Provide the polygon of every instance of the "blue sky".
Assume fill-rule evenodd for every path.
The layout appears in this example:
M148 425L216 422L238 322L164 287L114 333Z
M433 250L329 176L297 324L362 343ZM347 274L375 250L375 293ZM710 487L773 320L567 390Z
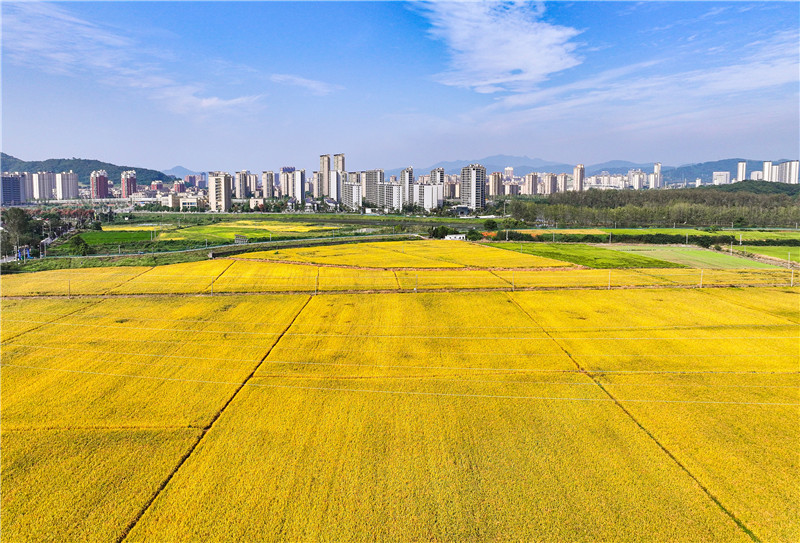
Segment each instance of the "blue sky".
M590 164L615 159L674 165L733 157L760 159L797 158L800 144L800 2L573 2L517 3L481 2L88 2L42 3L3 1L2 6L2 151L27 160L72 156L159 169L180 165L197 170L276 169L286 164L315 170L319 154L345 152L348 169L426 167L441 160L475 159L496 154L525 155L558 162Z

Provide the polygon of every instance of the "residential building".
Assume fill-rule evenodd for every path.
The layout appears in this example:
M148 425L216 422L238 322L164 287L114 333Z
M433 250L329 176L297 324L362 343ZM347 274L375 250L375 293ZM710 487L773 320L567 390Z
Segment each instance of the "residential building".
M489 175L488 184L488 196L497 196L503 194L503 173L499 172L493 172Z
M90 178L90 193L92 199L101 199L109 197L109 189L107 173L105 170L91 171Z
M537 194L538 190L538 174L534 172L525 175L522 187L522 194L527 195L533 195Z
M410 204L414 203L414 199L411 193L411 188L414 183L414 177L413 168L410 166L402 170L400 178L400 183L402 186L403 193L402 197L403 199L403 204Z
M78 174L70 170L69 172L63 172L56 174L55 186L56 192L56 200L62 200L76 199L79 197Z
M328 197L339 204L342 200L342 186L346 179L347 173L339 170L333 170L329 172Z
M398 183L379 183L377 186L377 201L376 203L378 208L393 211L401 210L403 205L403 200L402 196L403 192L403 187Z
M636 190L642 190L644 187L646 179L646 175L640 168L635 170L629 170L627 177L627 184L631 187Z
M565 173L561 173L557 175L557 192L562 193L567 192L567 187L568 175Z
M248 183L248 179L250 172L245 170L235 173L234 182L234 188L235 198L240 199L246 198L250 196L250 192Z
M41 171L33 174L33 198L40 201L53 199L55 195L55 172L45 172Z
M772 167L773 165L771 161L763 161L763 181L773 181L772 176L773 169Z
M23 204L22 195L22 181L18 173L3 172L2 174L0 192L0 205L5 206Z
M341 204L346 207L352 210L356 210L360 209L362 202L361 183L358 181L353 182L349 181L342 184L342 193Z
M504 170L503 177L505 182L513 181L514 177L514 168L509 166L510 167L505 167Z
M378 185L383 184L384 182L384 170L369 170L362 173L361 179L363 192L365 201L372 205L380 207L378 199Z
M263 171L261 177L261 182L262 198L274 198L274 171Z
M543 194L548 195L555 194L557 191L557 179L555 174L551 173L546 173L542 175Z
M333 158L333 170L339 171L343 172L346 171L345 162L345 156L342 152L341 154L335 154Z
M746 161L739 161L737 165L737 170L736 181L743 181L747 179L746 168Z
M226 172L215 171L208 174L208 192L210 211L227 212L231 210L231 196L233 180L232 176Z
M279 176L279 182L281 193L283 197L291 197L294 195L289 193L294 191L289 187L293 182L295 167L282 167Z
M121 173L121 192L122 198L128 198L134 193L138 192L136 170L129 170Z
M485 208L485 201L486 171L482 165L476 164L472 164L461 169L460 191L460 202L471 210L481 209Z
M585 168L583 164L579 164L574 167L573 176L573 180L572 191L582 192L584 190L585 174Z
M794 160L796 161L789 161L782 163L777 166L778 171L773 181L782 182L780 183L798 184L798 166L800 165L800 161Z
M726 171L722 172L718 172L714 171L712 175L712 181L714 185L721 185L730 183L730 172Z
M655 188L657 189L662 188L663 184L663 179L661 171L662 165L659 161L654 164L654 171L653 184L651 184L651 188Z
M319 183L317 189L316 187L314 197L316 198L329 196L329 182L331 167L331 156L328 154L324 155L320 155Z
M432 184L444 184L446 179L445 172L444 168L436 168L430 171L430 178L429 182Z
M410 187L412 200L408 203L412 203L417 206L422 207L426 212L443 206L444 194L444 189L445 185L442 183L429 183L427 184L414 184Z

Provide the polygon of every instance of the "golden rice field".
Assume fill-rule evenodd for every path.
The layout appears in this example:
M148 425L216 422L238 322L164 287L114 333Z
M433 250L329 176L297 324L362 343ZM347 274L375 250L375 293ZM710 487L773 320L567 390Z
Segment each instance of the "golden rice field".
M457 249L439 264L423 245L408 258L429 260L430 266L409 266L399 243L389 269L366 264L380 261L373 248L365 248L365 269L231 259L149 268L72 270L2 277L0 412L3 444L0 513L4 541L305 541L309 540L584 541L797 541L800 537L800 423L800 288L772 287L686 289L667 286L699 283L701 270L611 270L612 285L643 288L606 290L609 270L551 269L534 271L487 257L482 270ZM763 270L703 270L703 281L767 281ZM63 293L40 285L67 279L80 287L70 298L35 295ZM530 284L554 290L510 291ZM330 258L357 258L357 253L331 254Z
M490 268L533 268L572 267L570 263L522 253L517 253L480 244L462 241L440 240L425 240L421 241L407 241L335 245L262 251L241 255L245 258L299 262L303 263L386 268L456 268L467 267Z

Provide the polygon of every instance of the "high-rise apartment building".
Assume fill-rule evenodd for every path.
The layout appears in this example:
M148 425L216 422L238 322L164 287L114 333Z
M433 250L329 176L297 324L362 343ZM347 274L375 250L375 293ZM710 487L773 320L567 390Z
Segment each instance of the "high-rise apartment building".
M341 204L346 207L352 210L359 210L362 204L362 200L361 185L359 181L353 182L349 181L342 184L342 195Z
M315 198L329 196L329 182L331 167L331 156L327 154L325 155L320 155L319 179L318 180L319 188L315 188Z
M497 196L503 194L503 173L499 172L493 172L489 175L488 182L488 196Z
M19 174L15 173L3 172L0 182L0 205L6 206L15 205L23 203L22 196L22 182Z
M230 211L231 207L231 196L233 180L232 176L226 172L215 171L208 174L208 184L209 206L211 211L226 212Z
M662 163L658 162L654 164L654 171L653 184L651 184L651 188L659 189L663 187L663 179L661 171Z
M415 181L414 177L413 168L410 166L402 170L400 178L400 183L402 187L402 194L403 204L413 204L413 196L411 193L411 188Z
M642 190L644 187L646 179L646 175L640 168L635 170L629 170L627 176L627 184L631 187L636 190Z
M557 192L562 193L567 192L567 187L568 175L565 173L561 173L557 175Z
M415 184L411 185L411 192L412 200L408 202L420 207L428 211L441 207L444 199L444 183L429 183L427 184Z
M41 171L33 174L33 198L36 200L49 200L55 197L55 172L45 172Z
M329 173L328 196L330 198L337 202L342 202L342 195L343 185L346 180L347 173L343 171L334 170Z
M481 164L471 164L461 169L460 195L460 200L462 205L466 205L470 210L485 209L486 170Z
M430 183L436 185L445 183L445 172L444 168L436 168L430 171Z
M538 177L537 173L533 172L525 175L522 187L522 194L527 195L533 195L537 194L538 188Z
M572 187L573 191L581 192L584 190L585 176L585 168L583 164L579 164L574 167L573 174L573 185Z
M773 165L771 161L763 161L763 181L773 181L772 177Z
M792 184L798 184L798 171L800 164L796 159L795 161L788 161L777 165L777 174L774 178L774 181Z
M345 162L345 154L341 153L339 154L335 154L333 158L333 169L337 171L346 171Z
M127 198L131 197L134 193L138 192L136 172L135 170L129 170L121 173L121 194L122 198Z
M362 172L362 186L364 190L364 200L370 204L375 205L379 205L378 185L384 183L384 171L379 169L380 170L369 170L365 172Z
M234 188L235 198L240 199L248 198L250 196L249 183L249 178L250 172L247 170L243 170L235 173L234 182Z
M274 198L274 171L263 171L261 176L262 190L262 198Z
M503 175L504 181L508 182L513 181L514 175L514 168L509 166L510 167L505 167Z
M97 171L93 171L90 175L90 191L92 199L100 199L109 197L109 189L107 173L104 169Z
M557 192L557 178L555 174L551 173L546 173L542 175L543 194L548 195L553 194Z
M746 169L746 161L739 161L737 165L737 173L736 180L739 181L743 181L747 178Z
M77 199L79 197L78 180L78 175L71 170L68 172L63 172L56 174L56 199L61 200Z

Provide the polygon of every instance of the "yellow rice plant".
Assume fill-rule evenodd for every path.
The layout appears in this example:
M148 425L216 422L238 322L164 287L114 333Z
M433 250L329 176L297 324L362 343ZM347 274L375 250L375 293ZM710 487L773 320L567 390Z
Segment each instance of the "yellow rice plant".
M211 283L233 264L233 260L221 259L213 260L158 266L112 289L109 293L118 294L159 294L182 293L201 293L210 287Z
M190 541L212 536L217 541L343 540L568 541L611 540L750 540L659 447L610 401L525 400L490 397L430 396L358 391L396 389L397 385L377 377L361 383L259 377L241 393L128 536L128 541ZM545 396L564 392L546 387L527 391ZM411 385L401 385L400 392L410 392Z
M217 297L145 298L122 298L103 300L69 316L50 322L47 317L33 312L25 315L23 302L13 319L41 326L3 343L2 394L3 428L94 427L121 427L161 425L202 426L210 420L264 356L308 298L304 296L248 296L244 298L221 296ZM65 307L74 308L70 301L64 300Z
M2 464L3 480L2 507L3 540L8 542L23 541L113 541L122 536L123 531L199 436L200 430L185 429L83 430L79 429L61 430L7 431L4 427Z
M797 445L800 441L800 427L797 423L800 380L799 374L748 373L734 374L606 374L599 377L605 386L677 459L762 541L797 541L800 537L800 475L797 468Z
M61 295L102 294L139 276L151 268L145 267L102 267L98 268L89 268L54 270L33 273L11 274L3 274L0 278L0 288L3 296Z
M244 260L236 260L213 283L213 292L313 292L317 281L317 266L274 263L252 262ZM212 286L208 285L205 292L210 294Z

